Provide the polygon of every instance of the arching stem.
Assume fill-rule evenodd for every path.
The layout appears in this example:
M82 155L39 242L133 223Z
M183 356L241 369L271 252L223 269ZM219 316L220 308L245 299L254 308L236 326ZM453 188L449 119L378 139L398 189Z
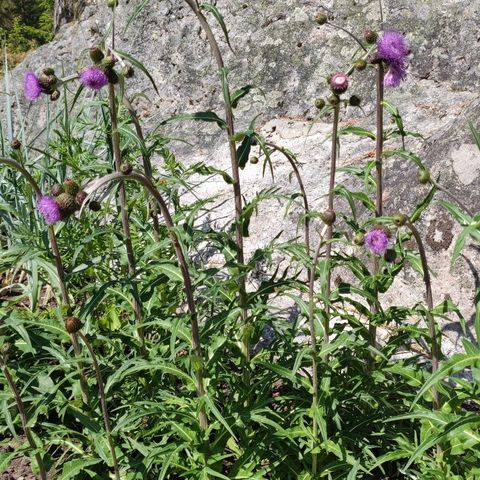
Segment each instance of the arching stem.
M175 232L175 227L166 203L161 194L146 176L138 172L133 171L130 175L125 175L119 172L110 174L100 178L92 186L92 193L99 188L111 182L117 182L134 181L139 183L145 187L156 201L158 205L171 239L175 251L182 275L190 318L192 341L192 350L197 360L193 367L195 372L197 396L201 399L205 394L203 375L203 355L202 353L198 321L192 284L185 255ZM207 418L204 406L202 405L199 415L199 423L202 430L206 430L208 426Z

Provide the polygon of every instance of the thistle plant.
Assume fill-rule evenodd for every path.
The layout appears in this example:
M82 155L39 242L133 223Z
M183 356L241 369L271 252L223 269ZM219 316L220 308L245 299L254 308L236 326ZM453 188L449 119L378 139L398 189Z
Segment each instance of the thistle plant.
M21 428L29 446L0 456L2 466L29 449L42 478L79 479L89 478L230 479L425 478L474 479L478 472L479 345L477 339L463 339L465 353L443 358L438 320L454 314L464 323L463 309L447 298L437 305L429 255L423 236L421 218L440 193L449 197L439 203L463 228L453 247L453 261L457 261L468 239L478 243L480 218L430 172L407 138L418 133L406 130L399 109L385 99L389 88L400 88L407 77L410 48L403 35L382 29L370 30L360 36L336 22L333 11L317 15L316 24L346 32L355 54L331 72L315 103L319 118L331 122L328 185L324 193L307 183L301 155L268 137L253 119L243 132L236 128L245 122L236 104L248 101L252 85L233 90L210 15L230 42L224 17L216 5L185 0L206 35L221 77L225 118L213 112L186 113L166 120L144 120L128 80L136 72L147 75L160 98L148 66L117 48L120 21L132 29L147 1L132 8L118 0L106 2L112 10L111 39L90 48L88 64L60 79L51 68L29 70L23 80L26 101L48 104L47 124L40 134L0 122L0 216L0 344L15 351L9 360L2 355L0 434L7 445ZM202 161L183 162L164 126L180 119L213 121L226 132L231 164L228 172ZM275 201L275 211L295 212L304 234L271 232L271 237L246 257L243 244L254 213L262 214L265 201ZM418 203L406 202L399 213L384 203L384 167L391 158L412 163L418 174ZM412 305L388 304L381 295L402 286L394 282L408 266L422 278L425 298ZM351 124L343 120L344 110L366 113L372 106L357 94L360 83L374 81L376 128L362 126L363 116ZM272 172L271 185L258 192L241 192L241 170L259 168L260 159ZM348 134L373 147L362 162L346 162L342 142ZM226 214L225 199L201 187L213 178L227 183L236 210ZM480 296L476 291L474 328L480 336ZM280 161L293 185L277 182ZM72 359L65 347L70 335L77 357ZM325 206L315 207L320 196L326 196ZM386 335L377 336L377 325L385 328ZM480 146L480 136L474 128L471 133ZM185 145L198 145L186 134ZM131 18L121 18L131 8ZM52 290L61 294L52 301Z

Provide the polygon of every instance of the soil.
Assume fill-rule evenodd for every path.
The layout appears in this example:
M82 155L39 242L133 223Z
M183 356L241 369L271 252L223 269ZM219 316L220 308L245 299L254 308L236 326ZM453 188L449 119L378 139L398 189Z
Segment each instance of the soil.
M1 473L0 474L0 480L36 480L40 478L33 474L31 468L31 463L29 458L24 456L20 456L12 461L8 469ZM14 451L13 447L6 445L0 445L0 453L5 453Z

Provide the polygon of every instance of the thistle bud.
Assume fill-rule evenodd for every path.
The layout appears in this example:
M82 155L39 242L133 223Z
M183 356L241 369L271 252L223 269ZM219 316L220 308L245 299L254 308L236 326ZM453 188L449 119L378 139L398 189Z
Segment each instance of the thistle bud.
M328 97L328 99L329 103L334 106L339 105L340 101L340 97L339 99L338 95L333 94Z
M315 20L317 24L322 25L326 24L328 21L328 17L325 13L321 12L316 15Z
M323 98L319 98L315 100L315 107L320 110L324 108L326 103L324 99Z
M421 169L418 174L418 181L422 184L427 184L430 182L431 178L430 173L429 171L425 169Z
M398 227L401 227L405 225L405 224L408 220L408 217L405 215L401 213L397 213L393 216L393 220L394 224Z
M95 63L99 63L103 60L105 56L102 50L98 47L91 47L89 52L91 60Z
M367 43L372 44L373 44L377 41L378 37L378 33L375 31L369 30L364 33L364 37Z
M55 198L56 203L58 204L63 215L67 216L75 212L77 208L77 206L75 202L75 198L71 195L67 193L62 193Z
M11 143L10 145L13 150L18 150L20 149L22 145L19 139L17 138L15 138Z
M74 316L70 316L65 319L65 328L68 333L73 334L77 332L82 328L82 324L79 318Z
M48 76L53 75L55 74L54 69L50 67L47 67L41 70L43 74Z
M87 192L83 191L79 191L76 195L75 198L75 202L79 208L80 207L83 205L83 204L88 195Z
M38 81L41 87L45 93L52 93L56 84L58 80L56 76L52 73L46 74L45 71L49 72L54 71L50 69L46 69L38 76Z
M349 81L348 77L345 73L341 72L340 72L335 74L331 77L329 82L332 92L339 95L343 93L348 89Z
M97 201L93 200L88 203L88 205L90 210L96 212L100 211L101 209L101 204Z
M386 262L391 263L395 262L397 255L396 251L393 249L387 249L384 254L384 258Z
M7 342L3 344L1 348L1 354L5 356L8 356L13 350L13 346L11 343Z
M362 232L358 232L355 236L353 240L354 244L358 246L363 246L365 242L365 237L363 233Z
M120 167L121 174L128 175L133 172L133 165L129 163L123 163Z
M132 66L129 65L122 68L122 75L126 78L128 79L134 77L135 72Z
M356 95L352 95L349 99L349 104L350 106L359 107L361 104L361 98Z
M251 159L249 160L251 164L258 164L259 160L257 156L253 156L249 158Z
M115 65L116 61L114 57L110 55L102 59L101 64L101 66L107 70L112 69Z
M53 101L57 101L60 97L60 92L57 88L56 90L54 90L50 96L50 99Z
M107 0L107 4L108 8L113 8L118 6L118 0Z
M51 194L55 197L65 192L64 187L60 184L56 183L58 184L54 184L51 188Z
M321 215L322 220L326 225L330 226L334 224L336 219L336 214L334 210L332 209L326 209Z
M67 177L63 183L64 192L72 196L74 196L79 192L80 188L78 184L73 180Z
M367 64L366 60L362 59L358 59L355 63L355 69L358 71L362 71L366 69L367 65Z
M119 82L119 78L117 73L112 69L106 71L106 74L108 78L108 82L111 84L116 84Z

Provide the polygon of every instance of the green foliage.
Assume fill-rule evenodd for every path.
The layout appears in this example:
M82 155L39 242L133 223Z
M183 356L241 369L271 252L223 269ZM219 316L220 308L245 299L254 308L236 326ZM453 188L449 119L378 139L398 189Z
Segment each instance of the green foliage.
M130 234L137 267L132 275L122 224L118 184L110 183L91 193L93 181L114 171L114 141L107 92L90 93L70 83L63 85L63 100L49 106L48 124L33 138L8 101L7 125L0 124L0 153L24 166L47 195L52 185L73 177L101 203L100 212L84 209L54 226L72 305L66 305L61 296L62 280L53 255L47 227L37 211L35 192L22 174L0 165L0 334L1 362L7 366L20 392L38 449L53 479L112 479L115 451L122 479L373 479L477 479L479 474L480 322L480 293L476 293L475 340L464 340L465 353L449 358L432 374L428 346L433 340L424 320L455 315L465 322L457 306L446 300L429 311L420 297L416 305L382 305L377 294L391 291L397 276L409 265L422 277L426 274L407 225L395 225L391 216L375 217L375 162L341 168L353 183L337 184L334 191L339 220L329 241L336 246L328 259L321 243L317 265L301 238L282 240L278 231L241 263L235 229L238 224L244 237L249 236L252 219L269 201L278 206L279 216L297 203L304 210L299 222L303 228L308 220L320 232L321 211L304 206L306 192L284 192L280 183L246 196L238 219L215 224L223 199L201 196L203 184L214 177L234 187L233 174L204 162L184 164L174 153L173 144L161 127L175 121L202 121L224 134L228 123L214 112L185 113L159 123L157 127L140 136L134 119L119 101L118 129L121 158L142 172L148 160L155 164L148 179L165 201L174 222L170 230L163 214L157 231L152 220L155 210L146 189L134 182L125 182ZM276 150L256 131L254 118L247 129L228 138L242 169L250 168L249 156L256 151L273 168ZM14 397L3 374L0 378L0 434L6 443L20 435L23 426ZM376 256L377 271L371 269L371 254L351 240L378 224L389 228L394 259ZM83 339L78 357L64 326L65 316L78 316L100 366L111 427L112 451L95 366ZM386 163L391 155L423 169L423 160L403 146L403 137L408 135L397 107L384 103L397 128L383 132L395 145L382 156ZM467 240L479 241L478 216L471 217L453 203L440 202L463 227L452 256L456 261ZM184 272L172 239L176 239L186 258L200 330L201 360L195 347ZM233 108L247 100L251 85L231 91L226 68L220 72L225 101ZM403 214L415 224L435 200L436 186L424 186L423 198ZM11 453L0 453L0 474L16 457L34 450L25 443ZM369 343L369 325L393 327L381 345ZM361 126L343 128L339 135L356 135L366 142L375 142L376 134ZM133 302L141 304L145 349L139 340ZM226 37L227 31L222 17L214 5L204 4L202 9L213 16ZM136 66L154 83L149 70L130 55L121 51L120 55ZM305 272L309 268L316 281L310 304ZM310 308L319 349L313 350L309 336ZM341 274L327 295L327 271ZM433 387L441 393L442 408L432 409ZM117 93L133 100L127 82ZM14 135L23 141L20 150L10 146ZM326 318L331 326L329 342L323 333ZM197 396L200 373L206 392ZM246 293L239 288L242 278L248 278ZM311 475L314 456L318 459L316 476ZM311 400L318 379L318 402ZM313 359L318 365L318 378L312 374ZM284 150L298 169L294 153ZM206 414L208 426L201 425L201 412ZM6 75L4 92L12 91ZM81 369L87 379L82 386Z

